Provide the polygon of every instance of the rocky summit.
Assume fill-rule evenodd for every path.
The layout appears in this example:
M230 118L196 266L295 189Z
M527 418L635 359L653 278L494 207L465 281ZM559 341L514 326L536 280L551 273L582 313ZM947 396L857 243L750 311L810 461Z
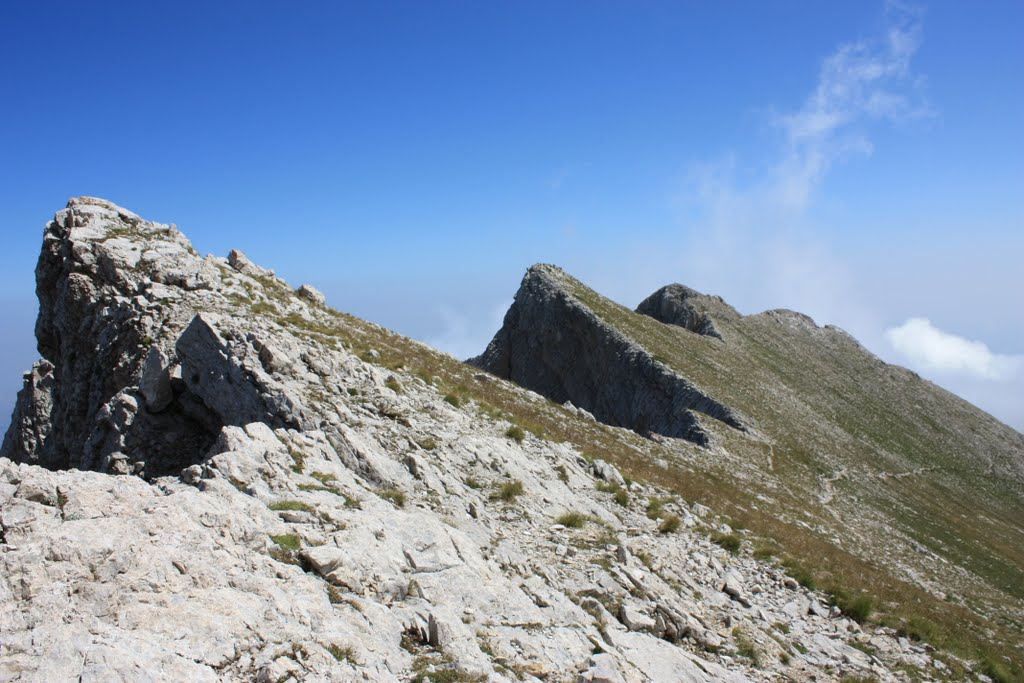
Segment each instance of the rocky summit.
M658 291L634 312L610 302L551 265L531 267L495 340L469 364L331 308L313 286L293 287L240 253L201 257L175 226L150 222L103 199L72 199L46 226L36 275L40 309L36 332L41 359L26 375L0 455L0 681L543 681L547 682L1012 680L1021 671L1024 616L1024 437L917 376L875 359L846 334L785 310L743 317L722 301L675 284Z

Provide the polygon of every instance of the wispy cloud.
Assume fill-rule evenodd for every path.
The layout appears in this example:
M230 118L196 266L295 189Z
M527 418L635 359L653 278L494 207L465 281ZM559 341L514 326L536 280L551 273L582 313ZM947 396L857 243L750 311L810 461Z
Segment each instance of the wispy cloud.
M783 205L799 209L804 208L832 165L844 157L857 154L870 155L874 147L857 125L867 120L903 121L932 115L921 93L921 79L912 73L909 62L921 44L920 10L890 2L886 10L890 23L883 36L843 44L823 61L816 86L798 110L778 116L776 122L785 134L785 154L774 169L774 187L776 195Z
M690 231L682 260L685 276L695 285L712 288L748 308L787 306L797 308L822 321L842 324L881 342L881 329L871 303L859 299L855 273L843 257L830 248L828 232L812 221L809 210L831 168L852 155L870 155L873 148L869 135L873 125L909 121L932 115L923 95L922 79L913 72L911 62L923 39L919 11L892 3L886 7L886 26L878 35L840 44L822 60L816 82L796 107L774 113L769 122L778 142L776 155L759 165L732 155L716 163L692 164L685 177L679 203Z
M888 342L914 366L923 370L967 375L982 379L1007 381L1017 376L1024 368L1024 356L993 353L985 343L971 340L938 329L927 318L911 318L901 325L887 330L885 336Z

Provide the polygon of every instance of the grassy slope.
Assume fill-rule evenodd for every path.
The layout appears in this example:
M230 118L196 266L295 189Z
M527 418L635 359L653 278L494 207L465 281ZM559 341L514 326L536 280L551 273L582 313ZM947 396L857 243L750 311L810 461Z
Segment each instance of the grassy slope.
M716 321L727 341L723 343L635 314L573 281L574 295L603 319L721 400L752 418L765 440L744 438L712 423L732 457L727 464L696 460L686 466L708 490L691 492L773 540L788 554L816 571L825 586L849 592L862 590L875 597L884 619L909 631L969 653L977 644L973 636L996 644L1020 666L1024 655L1024 497L1018 468L1024 459L1024 438L978 409L909 372L881 362L840 331L815 328L786 313L739 317L726 310Z

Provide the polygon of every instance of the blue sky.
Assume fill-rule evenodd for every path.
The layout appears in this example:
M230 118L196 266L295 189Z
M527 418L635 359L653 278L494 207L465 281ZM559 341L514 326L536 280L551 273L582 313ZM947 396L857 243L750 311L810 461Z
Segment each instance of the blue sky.
M311 282L327 292L331 304L463 356L478 352L494 332L527 266L552 261L629 307L662 284L677 281L723 296L745 313L788 307L849 330L883 359L905 364L1024 430L1024 191L1023 5L1019 2L857 2L630 3L470 2L402 3L5 3L0 12L0 192L4 246L0 259L0 411L7 416L22 373L35 359L33 270L44 222L73 195L101 195L150 219L177 223L204 254L240 248L293 283Z

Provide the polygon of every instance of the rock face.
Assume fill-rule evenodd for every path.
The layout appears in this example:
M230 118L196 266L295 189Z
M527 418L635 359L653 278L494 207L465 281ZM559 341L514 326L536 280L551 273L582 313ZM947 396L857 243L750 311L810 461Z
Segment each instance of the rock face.
M304 420L300 401L264 372L250 339L229 324L225 329L226 339L215 328L216 322L198 315L217 294L227 262L199 256L175 227L144 221L134 214L97 198L76 198L47 225L36 273L40 312L35 329L42 357L18 399L14 420L0 455L53 468L71 467L157 476L172 473L202 459L222 426L264 421L275 426L300 426ZM240 254L239 267L254 267Z
M636 312L649 316L664 323L681 327L695 333L720 339L722 335L707 310L706 301L712 298L679 284L671 284L656 291L637 306ZM720 299L714 298L718 306L726 305Z
M312 287L297 292L237 251L227 259L198 256L175 227L148 222L104 200L78 198L48 224L39 269L39 346L44 358L28 373L0 456L0 681L408 681L435 680L500 681L822 681L857 676L899 681L898 667L946 667L934 653L884 628L863 627L820 604L825 597L802 588L776 565L755 560L747 551L729 553L695 528L724 528L724 518L661 487L624 476L623 463L582 457L594 421L366 322L332 311ZM542 268L522 300L522 315L546 322L532 296L563 297L552 315L592 341L619 351L650 386L680 393L687 385L620 340L609 338ZM625 430L607 430L608 458L621 451L642 455L662 446ZM526 416L546 419L569 437L557 442L511 428ZM556 359L582 347L554 345ZM507 353L506 366L522 361L518 351Z
M638 344L622 335L605 323L572 293L572 285L565 274L554 266L536 265L527 272L500 329L483 354L467 362L534 391L559 403L570 402L594 415L599 421L640 432L683 438L705 446L709 439L696 414L700 413L740 430L748 427L736 412L660 362Z

